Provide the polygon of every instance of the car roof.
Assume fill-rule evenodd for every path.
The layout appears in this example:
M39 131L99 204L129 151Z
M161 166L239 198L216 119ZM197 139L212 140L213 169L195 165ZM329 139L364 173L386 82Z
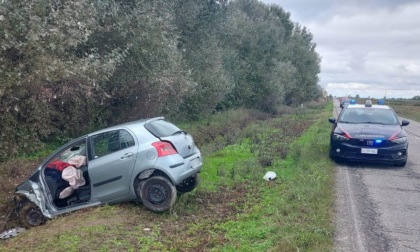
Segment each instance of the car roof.
M155 118L143 119L137 120L116 125L98 130L99 131L92 132L88 134L89 136L104 132L116 129L126 128L131 129L135 129L144 124L150 121L159 120L164 120L164 117L153 117Z
M385 105L380 105L372 104L372 106L370 107L368 107L363 104L350 104L345 108L349 109L354 108L371 108L388 109L392 109L389 106Z

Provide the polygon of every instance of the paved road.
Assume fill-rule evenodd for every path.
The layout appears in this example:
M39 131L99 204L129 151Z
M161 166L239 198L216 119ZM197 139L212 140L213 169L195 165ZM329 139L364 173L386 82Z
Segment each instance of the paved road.
M420 123L411 120L410 125L404 127L408 135L409 143L409 155L407 165L403 168L384 165L360 164L341 164L337 166L336 175L336 198L335 221L336 228L335 243L335 251L355 252L372 251L420 251ZM335 115L340 109L337 100L335 106Z

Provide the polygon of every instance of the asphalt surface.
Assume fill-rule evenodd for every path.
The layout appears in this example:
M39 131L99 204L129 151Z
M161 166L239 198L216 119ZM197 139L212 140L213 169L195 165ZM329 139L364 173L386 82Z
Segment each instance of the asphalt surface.
M355 164L349 163L343 163L337 164L335 181L336 189L335 216L334 220L336 228L334 250L347 252L378 251L420 251L420 123L410 120L410 125L404 127L409 139L408 161L406 167L400 168L389 165L379 165L360 163ZM334 117L340 111L339 103L335 100Z

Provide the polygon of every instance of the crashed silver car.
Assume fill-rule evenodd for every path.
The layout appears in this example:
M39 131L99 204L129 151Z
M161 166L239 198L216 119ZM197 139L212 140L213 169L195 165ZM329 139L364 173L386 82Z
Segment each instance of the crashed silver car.
M43 161L30 177L16 188L14 199L18 211L25 226L34 226L42 224L48 218L71 211L96 205L132 201L138 201L151 211L160 212L168 210L175 202L178 194L192 191L196 187L199 173L202 167L202 159L200 151L195 145L192 136L161 117L136 121L115 126L91 133L74 140L61 147Z

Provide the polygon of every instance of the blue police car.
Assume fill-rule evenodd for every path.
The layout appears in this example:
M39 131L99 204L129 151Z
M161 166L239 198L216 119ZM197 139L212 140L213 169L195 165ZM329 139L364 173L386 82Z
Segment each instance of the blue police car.
M334 160L360 161L364 162L387 163L391 163L397 166L404 167L407 161L408 141L407 136L402 127L411 123L405 119L400 122L396 114L392 108L386 105L373 105L369 99L365 104L350 104L344 107L338 118L329 118L329 122L333 124L332 131L330 135L330 157Z

